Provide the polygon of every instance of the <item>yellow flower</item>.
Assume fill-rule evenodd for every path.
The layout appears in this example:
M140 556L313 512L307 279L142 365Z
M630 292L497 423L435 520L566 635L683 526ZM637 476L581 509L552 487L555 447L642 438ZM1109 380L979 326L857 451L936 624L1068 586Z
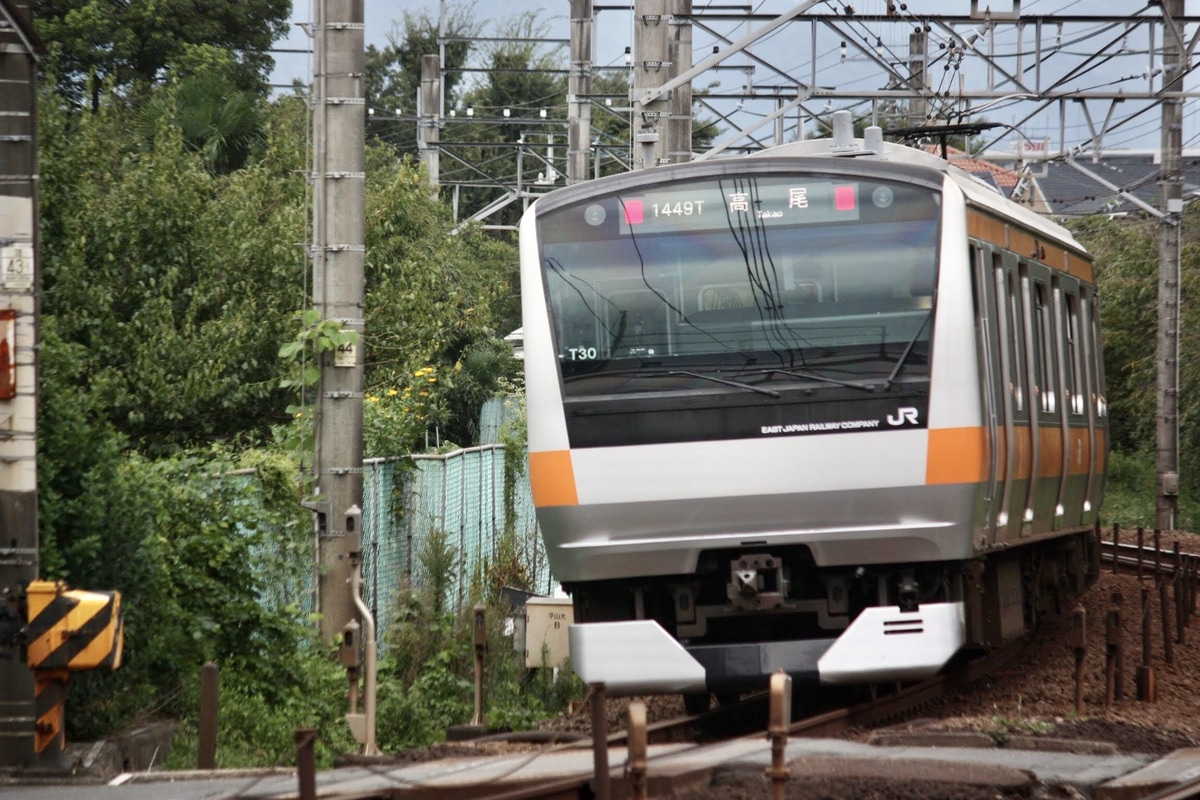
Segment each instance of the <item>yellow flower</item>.
M394 388L390 388L387 392L387 396L392 397L397 395L398 394L398 390Z
M431 377L427 379L428 384L429 383L435 383L439 380L438 379L435 375L435 377Z
M429 396L429 392L425 391L421 391L420 393L419 391L419 396L423 397L427 397Z

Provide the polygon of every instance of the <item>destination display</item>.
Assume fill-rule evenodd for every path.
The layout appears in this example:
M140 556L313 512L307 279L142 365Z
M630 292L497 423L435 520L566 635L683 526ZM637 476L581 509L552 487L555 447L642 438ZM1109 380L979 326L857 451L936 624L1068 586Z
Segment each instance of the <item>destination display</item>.
M628 191L602 194L570 206L554 209L539 218L539 238L543 245L615 240L674 233L730 232L846 225L856 223L886 223L937 216L938 195L927 188L893 181L872 181L827 174L785 173L761 176L727 176L660 184Z
M802 175L787 178L747 180L731 179L668 189L632 196L618 196L611 201L618 218L621 234L655 233L681 229L689 230L751 226L797 225L857 221L860 217L860 183L807 180Z

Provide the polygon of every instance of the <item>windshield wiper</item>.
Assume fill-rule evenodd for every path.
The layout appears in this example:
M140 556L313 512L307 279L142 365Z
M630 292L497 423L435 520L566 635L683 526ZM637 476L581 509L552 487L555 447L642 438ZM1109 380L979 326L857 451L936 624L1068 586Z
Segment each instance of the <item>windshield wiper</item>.
M775 368L768 368L759 371L755 374L780 374L798 378L837 385L872 392L876 389L875 385L832 378L809 372Z
M932 312L927 312L921 324L898 359L890 374L885 382L884 389L889 389L906 363L914 347L932 316Z
M665 373L669 376L686 376L709 381L754 392L775 398L782 397L778 391L765 389L749 384L694 372L678 370Z

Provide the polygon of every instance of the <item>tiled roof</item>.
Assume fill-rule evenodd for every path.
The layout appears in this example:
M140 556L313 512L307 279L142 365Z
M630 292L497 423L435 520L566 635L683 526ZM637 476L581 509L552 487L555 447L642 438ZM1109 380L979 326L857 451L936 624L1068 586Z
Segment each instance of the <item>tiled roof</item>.
M1152 153L1122 153L1114 150L1093 161L1089 156L1077 159L1076 166L1061 160L1030 163L1029 179L1036 185L1038 195L1045 203L1036 210L1058 216L1083 216L1101 213L1143 213L1143 209L1123 195L1122 191L1151 206L1160 206L1159 167ZM1200 191L1200 158L1190 155L1183 160L1183 193L1185 198Z
M1020 179L1019 173L990 162L968 157L965 151L954 147L947 147L948 162L981 179L992 186L1001 194L1007 197L1018 184ZM925 146L926 151L941 156L941 146Z

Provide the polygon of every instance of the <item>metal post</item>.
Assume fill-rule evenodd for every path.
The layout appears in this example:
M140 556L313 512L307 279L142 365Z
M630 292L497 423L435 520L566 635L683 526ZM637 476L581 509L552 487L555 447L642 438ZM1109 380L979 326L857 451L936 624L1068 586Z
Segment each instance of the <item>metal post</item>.
M1174 655L1172 629L1170 614L1170 598L1168 588L1168 582L1165 576L1160 575L1158 581L1161 620L1165 663L1169 665L1174 665L1175 661Z
M639 699L630 703L628 710L628 760L632 797L636 800L646 800L648 786L647 782L648 762L647 711L645 703Z
M1136 577L1140 583L1144 577L1143 567L1144 553L1144 528L1140 526L1137 529L1137 560Z
M420 85L418 100L418 148L421 162L427 173L433 196L437 197L440 186L440 133L441 75L438 55L424 55L421 62Z
M1137 696L1139 701L1154 703L1156 699L1156 685L1155 672L1152 663L1152 628L1150 594L1149 588L1142 588L1141 593L1142 635L1142 664L1138 671L1137 690Z
M478 604L473 608L474 675L475 682L474 701L474 713L470 724L474 726L484 726L483 704L484 658L486 647L486 631L485 606Z
M790 772L786 764L786 750L792 702L792 684L791 677L781 670L771 675L769 687L770 693L770 701L768 735L771 743L771 766L764 772L772 785L772 800L784 800L786 787Z
M197 768L201 770L215 769L218 725L218 697L219 675L217 665L210 661L203 665L201 671L200 712L198 731L198 753Z
M592 70L592 29L593 17L592 0L570 0L570 71L568 81L568 112L569 116L568 139L567 178L569 184L577 183L588 179L589 153L591 142L591 102L590 98Z
M1119 573L1120 532L1120 527L1119 523L1114 523L1112 530L1113 556L1112 571L1115 576Z
M1111 707L1113 703L1124 699L1123 652L1123 629L1120 609L1123 598L1119 593L1113 593L1112 598L1113 607L1108 611L1106 619L1106 693L1105 708Z
M1175 529L1179 487L1179 352L1181 233L1183 205L1181 175L1183 107L1181 98L1172 94L1182 91L1182 55L1179 44L1183 32L1175 21L1185 13L1185 0L1163 0L1162 43L1163 88L1161 106L1161 151L1160 182L1164 216L1160 223L1158 294L1156 411L1156 481L1157 495L1156 527L1169 530Z
M363 497L362 469L364 250L365 201L364 170L365 104L363 90L363 0L319 0L316 24L313 124L314 138L314 188L313 301L321 319L340 323L342 330L358 332L360 342L322 353L315 421L316 494L306 506L313 510L319 553L318 593L322 638L331 642L356 613L351 591L351 544L343 523L352 508L361 508Z
M1182 589L1183 585L1183 562L1181 554L1181 544L1177 540L1173 545L1173 573L1172 580L1175 610L1176 632L1176 643L1183 644L1185 640L1185 620Z
M1087 651L1086 622L1086 611L1083 606L1077 605L1073 610L1071 619L1070 642L1074 651L1075 679L1075 702L1076 714L1082 716L1084 707L1084 680L1085 676L1084 663Z
M6 80L0 99L6 141L0 147L0 279L0 417L6 428L0 440L0 532L0 604L7 604L38 576L37 407L39 324L38 288L40 281L38 222L37 58L30 0L11 0L0 8L0 72ZM55 766L58 753L41 759L35 751L35 677L20 658L0 658L0 767Z
M607 742L607 698L604 684L591 684L591 722L593 741L594 773L592 789L595 800L610 800L611 796Z
M315 728L297 728L294 733L294 739L296 747L296 755L298 786L298 796L300 800L315 800L316 796L315 765L314 745L316 736Z

